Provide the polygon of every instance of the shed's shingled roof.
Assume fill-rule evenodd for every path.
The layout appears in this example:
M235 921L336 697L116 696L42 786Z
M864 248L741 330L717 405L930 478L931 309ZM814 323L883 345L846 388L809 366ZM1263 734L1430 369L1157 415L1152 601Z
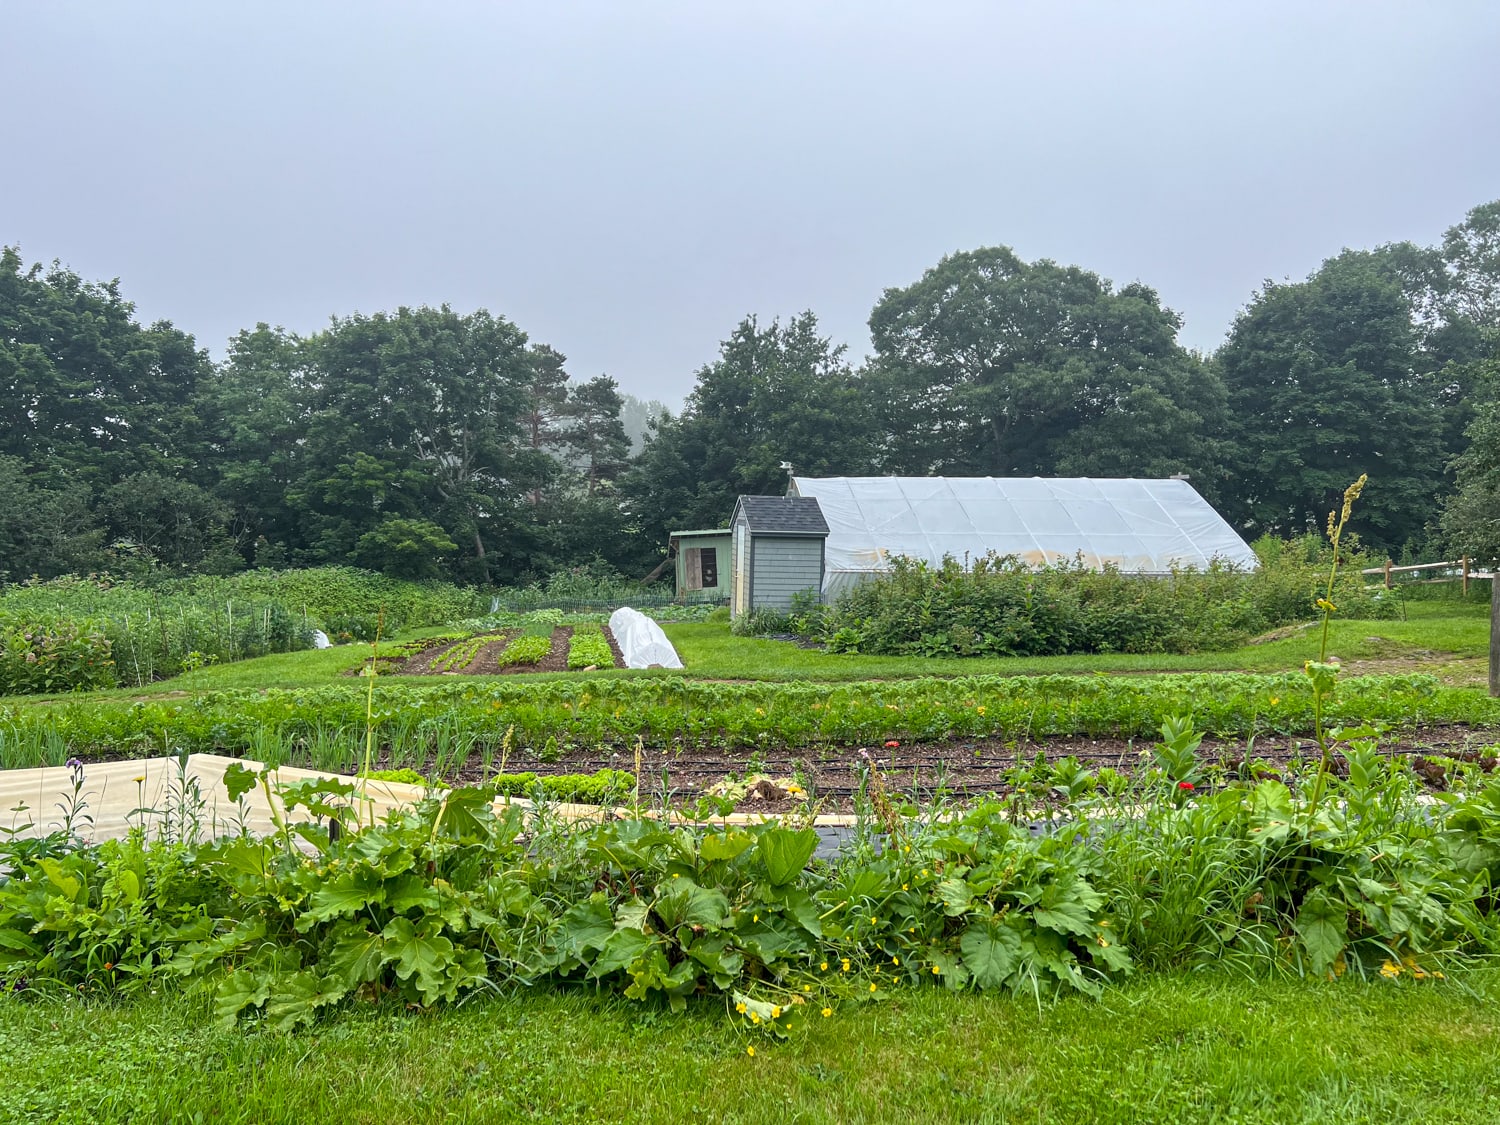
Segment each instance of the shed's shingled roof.
M829 528L816 498L808 497L744 496L738 498L736 510L744 513L749 527L752 533L795 536L828 536Z

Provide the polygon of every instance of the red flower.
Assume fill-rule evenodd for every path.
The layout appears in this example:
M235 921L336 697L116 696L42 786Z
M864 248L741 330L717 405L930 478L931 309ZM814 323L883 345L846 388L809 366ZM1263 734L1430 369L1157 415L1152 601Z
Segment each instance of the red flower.
M1195 789L1195 785L1193 783L1186 781L1178 782L1178 787L1180 790L1191 791Z
M885 748L892 749L899 748L900 744L898 740L887 740L884 744Z

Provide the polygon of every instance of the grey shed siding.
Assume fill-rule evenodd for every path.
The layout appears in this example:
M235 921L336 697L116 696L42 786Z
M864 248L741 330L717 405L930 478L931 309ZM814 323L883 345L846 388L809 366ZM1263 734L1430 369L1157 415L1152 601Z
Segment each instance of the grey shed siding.
M794 594L810 589L816 594L822 587L823 542L821 538L800 538L777 536L755 536L752 545L752 588L751 599L755 608L789 609Z

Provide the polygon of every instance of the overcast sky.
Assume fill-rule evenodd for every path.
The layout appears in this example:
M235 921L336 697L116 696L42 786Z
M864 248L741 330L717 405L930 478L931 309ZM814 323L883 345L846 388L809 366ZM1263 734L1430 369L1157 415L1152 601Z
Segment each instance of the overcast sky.
M1341 248L1405 239L1431 243L1475 205L1500 195L1500 3L1119 2L1097 3L468 3L0 3L0 239L33 260L60 259L90 279L118 277L143 319L169 318L219 355L231 334L260 320L308 333L337 315L425 303L490 308L568 355L575 378L609 372L627 392L677 403L741 317L815 311L828 335L865 354L868 312L884 288L912 283L945 253L994 243L1154 286L1186 319L1184 342L1212 349L1262 279L1303 276Z

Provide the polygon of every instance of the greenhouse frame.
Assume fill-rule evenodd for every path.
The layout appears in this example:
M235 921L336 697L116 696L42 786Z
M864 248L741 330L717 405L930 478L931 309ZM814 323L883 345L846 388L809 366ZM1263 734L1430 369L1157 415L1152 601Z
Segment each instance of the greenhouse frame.
M791 477L787 495L817 499L828 526L822 587L824 601L862 579L889 570L892 556L906 556L937 564L947 557L971 561L989 554L1012 556L1036 567L1077 561L1093 570L1113 566L1128 574L1163 575L1177 568L1205 568L1216 561L1250 571L1258 565L1252 549L1186 479L1085 478Z

